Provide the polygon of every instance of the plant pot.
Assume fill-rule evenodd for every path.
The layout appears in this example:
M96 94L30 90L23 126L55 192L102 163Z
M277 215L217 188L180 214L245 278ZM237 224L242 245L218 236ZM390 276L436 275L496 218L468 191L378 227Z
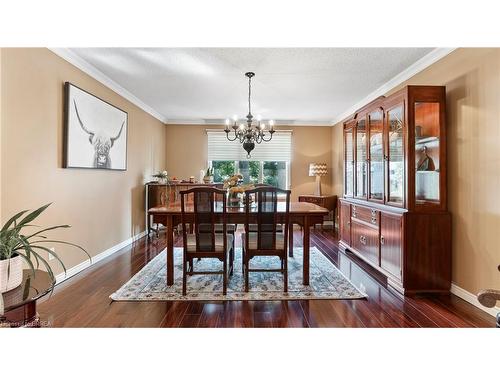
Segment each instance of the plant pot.
M22 260L21 256L16 255L12 258L0 261L0 293L6 292L15 288L21 284L23 276L23 267ZM10 264L10 271L9 268L9 262Z
M213 183L213 176L206 176L203 178L203 182L206 184Z

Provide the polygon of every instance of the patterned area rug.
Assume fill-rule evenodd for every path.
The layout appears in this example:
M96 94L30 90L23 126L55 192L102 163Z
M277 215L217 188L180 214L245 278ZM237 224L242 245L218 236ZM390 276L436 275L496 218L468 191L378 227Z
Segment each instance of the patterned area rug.
M250 292L244 293L244 281L241 270L241 249L236 250L233 276L230 277L226 296L222 295L222 275L202 275L188 276L187 295L182 297L182 248L174 248L174 286L166 287L166 255L165 251L159 254L117 291L109 297L115 301L172 301L191 300L210 301L233 300L279 300L314 299L358 299L366 297L315 247L310 248L310 285L305 287L302 283L302 248L294 248L294 257L289 259L288 263L289 273L289 293L283 293L283 275L277 272L250 273ZM272 257L256 257L251 260L251 268L279 268L279 259ZM194 263L195 270L222 270L222 263L215 259L203 259Z

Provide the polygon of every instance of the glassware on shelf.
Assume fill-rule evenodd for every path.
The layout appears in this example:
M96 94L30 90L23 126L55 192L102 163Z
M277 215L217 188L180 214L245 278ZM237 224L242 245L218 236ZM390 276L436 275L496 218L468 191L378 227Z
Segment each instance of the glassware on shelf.
M366 119L362 119L358 121L356 129L356 182L355 186L356 192L356 197L362 198L366 198L367 188L367 156L366 133Z
M384 161L383 138L383 113L380 111L376 111L369 114L368 120L369 118L370 154L370 188L369 199L382 200L384 192Z
M439 167L440 143L440 105L436 102L415 102L415 189L416 204L433 203L439 203L440 199L439 189L440 175Z
M397 204L402 204L403 200L404 184L404 136L403 105L400 105L387 111L388 133L388 143L389 147L388 154L388 182L389 186L388 191L388 201Z
M354 189L353 184L354 171L353 170L354 163L353 152L353 133L352 128L345 131L345 195L351 197L353 196Z

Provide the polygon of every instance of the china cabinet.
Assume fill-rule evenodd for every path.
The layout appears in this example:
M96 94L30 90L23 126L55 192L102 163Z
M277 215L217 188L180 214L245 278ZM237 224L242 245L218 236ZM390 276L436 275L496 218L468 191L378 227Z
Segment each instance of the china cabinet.
M342 251L350 251L387 276L388 284L401 293L407 294L419 292L449 292L451 284L451 218L447 208L446 161L445 86L408 86L387 97L380 97L359 110L344 122L344 187L343 198L339 200L339 244Z

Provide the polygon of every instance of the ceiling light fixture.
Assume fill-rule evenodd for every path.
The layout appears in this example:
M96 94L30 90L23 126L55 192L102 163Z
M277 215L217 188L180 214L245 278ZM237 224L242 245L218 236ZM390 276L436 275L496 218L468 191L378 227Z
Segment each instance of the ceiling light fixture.
M248 72L244 74L249 79L248 88L248 113L246 123L248 124L238 123L238 116L233 116L233 124L231 127L234 132L234 138L230 138L229 135L231 131L230 126L231 121L228 118L225 123L224 131L226 132L226 136L229 141L239 140L243 145L243 147L247 153L247 158L251 157L250 153L255 147L255 143L259 144L263 141L268 142L272 139L274 131L274 120L268 120L269 129L268 131L269 135L266 139L266 123L261 121L259 116L257 116L257 124L253 126L253 116L251 113L251 80L256 74L252 72Z

